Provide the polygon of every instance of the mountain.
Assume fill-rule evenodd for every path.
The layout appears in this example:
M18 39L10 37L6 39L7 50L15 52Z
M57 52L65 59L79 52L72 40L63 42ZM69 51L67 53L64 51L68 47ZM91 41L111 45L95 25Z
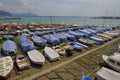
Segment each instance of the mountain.
M38 15L30 13L20 13L16 14L8 12L9 11L0 10L0 16L38 16Z
M13 15L9 12L2 10L0 10L0 16L11 16Z
M38 15L30 13L22 13L18 14L12 14L12 16L38 16Z

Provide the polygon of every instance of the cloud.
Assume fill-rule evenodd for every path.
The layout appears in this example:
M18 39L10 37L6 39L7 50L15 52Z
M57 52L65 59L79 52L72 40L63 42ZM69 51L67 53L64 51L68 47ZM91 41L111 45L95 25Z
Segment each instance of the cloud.
M0 3L0 7L3 8L8 11L15 13L29 13L29 12L37 14L42 16L43 15L48 16L50 12L52 14L50 15L58 16L56 15L61 16L67 16L65 15L70 16L94 16L105 15L106 10L108 11L108 15L113 15L114 12L116 16L120 16L120 12L119 10L120 4L119 6L120 1L118 0L1 0Z

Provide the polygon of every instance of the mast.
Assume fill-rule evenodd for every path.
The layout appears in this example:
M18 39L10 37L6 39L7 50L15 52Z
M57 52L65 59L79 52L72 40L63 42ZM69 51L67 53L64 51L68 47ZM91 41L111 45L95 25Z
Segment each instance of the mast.
M49 13L50 19L50 25L49 23L50 27L52 24L52 20L51 13Z
M107 9L104 17L106 17L107 17L108 12ZM106 21L106 19L104 18L103 23L103 27Z

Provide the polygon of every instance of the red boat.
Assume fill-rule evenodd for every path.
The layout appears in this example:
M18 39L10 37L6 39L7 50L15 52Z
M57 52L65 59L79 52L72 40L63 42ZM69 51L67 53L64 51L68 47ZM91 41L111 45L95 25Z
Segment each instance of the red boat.
M30 64L31 66L30 60L26 55L22 54L17 54L16 57L16 63L19 69L22 70L28 68L29 68Z

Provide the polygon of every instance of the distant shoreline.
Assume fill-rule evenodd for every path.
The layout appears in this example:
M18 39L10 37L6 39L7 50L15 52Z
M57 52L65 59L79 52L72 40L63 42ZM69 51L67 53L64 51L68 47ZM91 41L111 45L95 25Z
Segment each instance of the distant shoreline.
M100 17L91 17L91 19L120 19L120 17L116 17L108 16L102 16Z
M0 20L11 20L18 19L22 19L20 18L0 18Z

